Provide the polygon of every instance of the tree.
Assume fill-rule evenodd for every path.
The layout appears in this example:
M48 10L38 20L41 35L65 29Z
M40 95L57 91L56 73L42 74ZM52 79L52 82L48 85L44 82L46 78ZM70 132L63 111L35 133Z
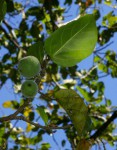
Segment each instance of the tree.
M54 134L61 129L63 130L68 140L63 139L59 142L64 149L68 141L72 147L67 149L80 150L88 150L96 145L103 145L102 149L106 149L106 144L116 147L117 136L115 132L116 127L115 120L117 116L117 107L112 105L112 100L105 96L105 91L106 87L102 79L109 76L114 79L117 78L117 55L115 51L111 49L112 40L115 35L117 30L116 1L102 0L92 1L94 0L78 0L74 1L70 0L64 0L63 2L56 0L52 1L50 0L26 1L0 0L0 49L3 54L0 65L0 78L1 88L6 84L9 79L13 85L15 94L20 96L20 100L11 100L3 102L2 106L6 109L11 109L9 116L0 116L0 149L7 149L11 150L24 149L32 150L34 149L47 150L52 147L51 143L42 143L43 139L42 136L46 134ZM21 59L28 56L35 56L39 61L41 65L41 69L40 73L31 79L35 81L38 86L38 98L28 98L22 95L21 90L22 81L27 80L21 76L18 70L18 64ZM93 51L92 58L92 67L84 70L79 68L79 62L89 56ZM76 17L76 21L72 20L65 25L64 21L69 17L69 9L72 5L79 11ZM65 42L75 34L75 36L79 30L80 34L67 46L67 52L62 48ZM102 8L104 8L108 6L108 12L105 14L102 13ZM72 52L74 48L78 49L78 55ZM24 120L26 127L22 128L20 126ZM59 54L57 48L64 50ZM7 50L6 54L3 50ZM14 125L13 119L16 121ZM70 13L77 13L73 11ZM90 13L92 15L86 15ZM62 57L63 60L59 59ZM97 23L95 27L95 22Z

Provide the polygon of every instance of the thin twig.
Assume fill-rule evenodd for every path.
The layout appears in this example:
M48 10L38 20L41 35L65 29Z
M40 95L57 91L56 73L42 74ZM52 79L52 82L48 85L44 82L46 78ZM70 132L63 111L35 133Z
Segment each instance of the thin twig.
M96 53L106 48L115 42L113 41L112 41L106 45L105 46L94 51L94 53Z
M38 123L34 122L33 122L21 115L22 116L16 116L11 119L12 120L22 120L26 122L31 124L32 125L33 125L38 128L41 128L45 130L56 129L66 129L71 127L71 125L61 126L63 127L54 126L48 125L50 126L43 126Z
M13 39L11 35L7 33L7 31L1 26L0 25L0 30L2 30L5 34L8 39L18 48L21 48L17 42L17 41Z

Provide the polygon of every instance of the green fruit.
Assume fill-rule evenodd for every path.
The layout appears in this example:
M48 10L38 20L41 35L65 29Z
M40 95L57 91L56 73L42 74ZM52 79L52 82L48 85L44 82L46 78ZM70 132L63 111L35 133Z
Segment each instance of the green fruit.
M26 97L29 98L33 97L32 98L36 95L38 91L38 87L36 83L32 80L26 80L22 85L21 90L22 94Z
M30 78L34 77L36 75L40 72L41 68L39 60L35 57L33 56L29 56L22 58L19 62L18 67L19 71L21 74L23 76L29 79Z

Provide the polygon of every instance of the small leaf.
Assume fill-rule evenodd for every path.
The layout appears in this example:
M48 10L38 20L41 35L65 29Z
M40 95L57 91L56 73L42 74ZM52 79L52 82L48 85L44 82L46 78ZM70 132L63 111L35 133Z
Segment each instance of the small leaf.
M106 101L106 105L109 106L111 106L112 103L111 100L107 99Z
M43 43L40 41L38 41L38 42L34 44L30 47L29 46L28 53L26 54L33 56L35 56L37 58L39 58L37 59L41 62L42 61L44 56Z
M95 20L93 15L89 15L89 14L82 17L81 17L77 20L71 22L61 27L53 33L52 33L50 37L46 39L45 44L45 50L47 53L56 64L66 67L74 66L75 65L90 55L91 55L95 47L97 40L97 30Z
M13 100L9 101L7 101L3 103L3 107L5 108L9 108L16 109L19 107L19 103L17 101Z
M41 145L41 149L39 150L49 150L49 148L51 148L50 144L48 143L42 143Z
M3 103L3 107L6 108L11 108L12 106L12 102L11 101L7 101Z
M77 86L78 91L81 93L85 100L86 99L88 101L92 100L91 99L91 96L90 95L86 90L81 88L82 87Z
M24 116L27 117L28 117L30 112L32 112L31 108L27 107L25 107L24 112Z
M100 70L106 73L108 72L108 67L104 64L100 63L101 64L98 64L99 71Z
M48 121L48 117L46 113L44 108L42 106L38 106L37 104L37 110L36 108L37 111L40 115L46 125L47 125Z
M30 132L32 129L32 125L28 123L27 122L26 132Z
M93 101L97 102L98 100L98 102L102 100L102 97L100 96L97 98L95 98L92 94L87 92L86 90L81 88L82 87L77 86L78 91L80 92L86 101L91 102L95 102Z
M28 144L34 145L40 142L41 140L42 142L42 136L41 135L37 136L39 135L35 136L31 138L28 139Z
M98 56L95 56L94 58L94 62L98 62L102 59Z

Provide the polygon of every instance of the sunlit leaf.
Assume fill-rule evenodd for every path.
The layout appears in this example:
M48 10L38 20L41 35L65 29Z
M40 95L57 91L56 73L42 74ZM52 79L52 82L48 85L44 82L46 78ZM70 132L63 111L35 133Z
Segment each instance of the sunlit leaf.
M32 112L31 108L27 107L25 107L24 112L24 116L27 117L28 117L30 112Z
M102 94L101 96L99 95L103 92L101 91L98 92L98 97L94 97L94 95L93 94L88 92L84 89L79 86L76 87L80 93L81 95L82 93L82 95L86 101L91 102L95 102L93 101L98 102L100 102L102 99Z
M100 70L106 73L108 72L108 67L104 64L100 63L101 64L98 64L99 71Z
M98 62L102 59L98 56L95 56L94 58L94 62Z
M37 111L40 115L46 125L47 125L48 121L48 115L46 113L44 108L40 106L37 105L37 110L36 108Z
M78 91L79 91L86 100L89 101L91 100L91 97L89 93L84 89L83 89L79 86L77 86Z
M11 108L12 106L12 102L11 101L7 101L3 103L3 107L6 108Z
M105 0L104 3L105 4L109 6L113 3L112 2L111 0Z
M95 47L97 40L97 30L95 22L94 17L93 15L86 15L82 17L81 17L77 20L71 22L66 25L63 26L57 30L53 33L52 33L50 37L46 39L45 44L45 49L47 53L51 58L53 61L59 65L67 67L76 65L76 64L84 59L90 55L93 51Z
M28 123L27 122L26 132L30 132L32 129L32 125Z

